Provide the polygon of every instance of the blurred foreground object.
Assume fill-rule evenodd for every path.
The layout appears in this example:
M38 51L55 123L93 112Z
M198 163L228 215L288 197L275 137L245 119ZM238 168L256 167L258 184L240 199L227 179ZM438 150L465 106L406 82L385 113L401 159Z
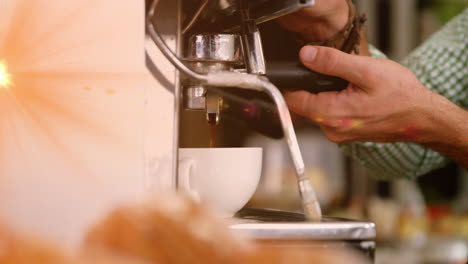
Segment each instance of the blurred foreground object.
M70 252L44 240L21 235L0 225L0 264L149 264L153 263L164 264L192 263L215 264L221 263L236 264L284 264L288 263L301 264L311 263L318 264L335 264L346 263L357 264L366 262L357 256L341 250L319 249L315 248L299 249L294 247L284 248L264 247L251 241L234 236L221 219L214 216L209 211L186 198L174 195L169 195L161 199L143 203L130 207L123 207L114 211L88 233L86 243L81 251Z
M0 231L0 264L19 263L75 263L69 259L64 253L53 247L44 243L29 238L21 237L18 235L13 233L8 230L1 228Z
M236 257L236 255L244 251L241 240L237 240L219 220L215 218L205 209L196 205L193 201L173 195L169 195L164 199L140 204L133 207L124 207L116 210L91 230L86 239L86 247L91 250L103 251L126 256L135 256L156 263L224 263L228 260Z
M201 263L205 264L218 263L254 263L258 264L267 263L293 263L297 264L306 263L324 264L343 263L366 263L362 259L350 254L336 250L311 249L303 250L291 248L267 248L233 235L221 219L215 217L207 210L197 205L188 199L171 195L164 199L141 204L134 207L125 207L115 211L91 230L87 237L85 247L90 251L140 258L151 263Z
M84 264L143 264L143 262L120 258L113 257L109 255L105 256L91 255L87 256L79 255L75 255L43 240L21 235L13 232L3 227L0 227L0 264Z

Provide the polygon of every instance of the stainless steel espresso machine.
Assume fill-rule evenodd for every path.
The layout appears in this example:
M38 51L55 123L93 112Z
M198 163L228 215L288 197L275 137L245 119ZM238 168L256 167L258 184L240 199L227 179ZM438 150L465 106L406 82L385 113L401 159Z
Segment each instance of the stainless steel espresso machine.
M244 209L238 213L236 223L231 228L269 246L330 247L351 247L359 250L373 260L376 233L374 224L370 222L327 218L322 216L312 183L305 173L305 168L289 111L280 90L306 90L313 93L342 90L347 87L347 82L341 79L323 75L310 71L296 62L266 62L264 56L264 46L269 44L263 42L257 25L315 4L314 0L155 0L147 4L148 13L146 22L148 34L161 54L178 70L173 90L175 99L174 128L174 167L172 171L172 186L177 189L177 153L181 123L181 115L183 111L201 111L205 117L203 121L215 126L228 111L225 106L248 102L267 109L271 120L276 120L276 126L272 125L271 130L286 140L294 166L304 213L295 213L264 209ZM148 68L156 72L159 62L148 60Z

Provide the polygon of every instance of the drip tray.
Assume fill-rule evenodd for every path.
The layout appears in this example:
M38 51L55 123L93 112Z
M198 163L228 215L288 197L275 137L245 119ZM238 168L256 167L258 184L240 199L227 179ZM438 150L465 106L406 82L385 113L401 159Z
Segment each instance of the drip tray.
M311 240L347 240L375 240L376 236L375 224L371 222L350 220L346 219L325 217L319 222L309 222L305 221L304 215L300 213L289 212L267 209L244 209L236 214L236 218L231 226L232 229L256 239Z
M248 208L238 212L230 228L241 235L257 241L266 246L273 247L299 247L306 248L310 247L333 248L350 248L355 249L360 252L373 262L375 249L376 228L374 222L352 220L339 218L324 217L321 222L311 222L305 221L304 215L300 213L289 212L267 209L256 209Z

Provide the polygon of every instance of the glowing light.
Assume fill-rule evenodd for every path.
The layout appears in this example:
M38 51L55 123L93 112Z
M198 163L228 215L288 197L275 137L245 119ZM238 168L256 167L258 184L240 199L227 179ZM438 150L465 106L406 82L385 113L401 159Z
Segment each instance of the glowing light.
M322 123L324 120L325 119L321 117L318 117L314 118L314 121L318 123Z
M349 128L361 128L363 126L363 122L362 120L352 119L345 119L341 121L344 127Z
M6 63L2 61L0 61L0 87L5 88L9 87L12 83L11 80L11 75L8 73Z
M361 120L353 120L352 125L353 128L361 128L363 125L363 121Z

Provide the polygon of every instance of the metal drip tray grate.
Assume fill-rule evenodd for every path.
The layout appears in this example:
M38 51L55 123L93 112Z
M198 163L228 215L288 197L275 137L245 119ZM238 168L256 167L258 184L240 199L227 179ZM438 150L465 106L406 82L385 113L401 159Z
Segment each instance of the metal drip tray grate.
M299 213L284 211L269 209L262 209L244 208L236 214L236 217L243 220L250 220L256 222L304 222L305 218L303 214Z
M376 234L375 223L364 221L357 221L345 219L324 217L321 222L306 222L303 214L276 210L264 209L244 209L237 213L235 222L230 228L255 239L268 240L326 240L330 241L375 240Z

